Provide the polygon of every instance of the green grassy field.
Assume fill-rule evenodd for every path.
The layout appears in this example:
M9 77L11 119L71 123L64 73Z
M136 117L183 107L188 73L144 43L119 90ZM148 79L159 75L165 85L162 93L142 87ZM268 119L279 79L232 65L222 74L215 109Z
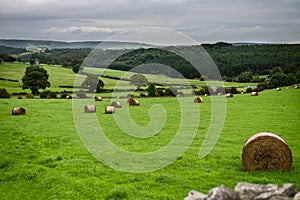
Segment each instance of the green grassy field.
M222 133L216 145L209 155L202 159L198 157L199 150L209 126L211 109L211 97L203 97L205 103L199 104L200 120L197 134L191 145L183 155L170 165L160 170L148 173L132 173L120 172L110 168L97 160L88 152L79 139L72 116L72 100L58 99L25 99L19 100L15 97L8 99L0 99L0 199L133 199L171 199L175 200L182 199L193 189L206 193L212 188L222 184L233 189L236 184L240 181L263 184L272 183L276 184L293 183L300 189L300 151L299 147L300 139L299 131L300 111L300 91L290 87L279 92L272 90L266 90L254 98L248 94L236 95L232 98L227 99L227 110L226 119ZM115 144L125 150L142 153L156 150L166 145L174 136L178 128L180 109L176 98L140 98L141 107L130 107L131 118L138 124L144 126L149 122L148 112L150 107L155 104L163 105L168 115L164 128L156 135L147 139L137 139L124 134L115 123L113 115L104 115L104 107L110 103L110 99L105 99L101 102L95 102L97 109L97 118L107 137ZM240 157L245 140L252 135L263 131L272 132L280 135L286 140L293 154L294 162L291 170L287 172L243 172ZM27 111L26 115L15 116L11 115L11 108L20 106L24 107ZM122 112L124 108L117 110L115 115ZM192 102L192 98L185 97ZM127 101L120 98L122 102Z
M46 69L49 75L49 80L51 84L50 88L46 88L52 91L56 91L60 92L65 90L69 91L73 89L67 88L60 88L59 86L67 85L68 86L73 86L75 79L78 79L78 83L82 83L86 77L82 75L77 75L69 68L64 68L60 66L56 65L42 65L42 67ZM24 90L20 87L25 70L28 65L21 63L17 63L9 64L5 63L0 65L0 77L8 79L19 80L19 82L12 82L4 80L0 80L0 88L5 88L11 93L19 93L23 92L30 93L30 90ZM146 74L147 79L151 82L154 82L164 84L185 84L189 83L198 87L204 86L206 83L202 81L196 80L191 80L177 79L168 77L161 75L152 75ZM90 73L107 75L111 76L120 77L131 78L129 77L135 73L109 69L91 68L85 67L83 71ZM102 79L105 85L104 88L106 89L129 90L135 90L136 86L132 85L127 81L119 81L102 77ZM224 85L227 86L245 86L249 85L254 86L258 84L254 83L237 83L225 82ZM220 85L220 82L209 82L206 84L213 85ZM78 86L81 84L76 84L74 85ZM191 91L186 92L191 94ZM143 89L147 89L144 86Z

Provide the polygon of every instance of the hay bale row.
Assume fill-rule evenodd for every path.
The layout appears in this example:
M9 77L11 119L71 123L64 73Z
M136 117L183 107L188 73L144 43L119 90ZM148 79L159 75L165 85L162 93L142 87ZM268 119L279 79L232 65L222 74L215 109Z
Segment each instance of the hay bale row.
M251 96L258 96L258 92L251 92Z
M101 97L96 96L94 97L95 101L102 101L102 97Z
M111 114L115 113L115 107L113 106L106 106L105 109L105 114Z
M194 99L194 103L199 103L203 102L203 99L199 97L197 97Z
M113 101L115 102L112 102L110 106L112 106L116 108L121 108L122 106L123 105L119 102Z
M275 134L266 132L261 132L252 136L248 139L244 145L242 152L242 165L244 171L267 171L271 170L286 171L290 170L292 165L293 160L292 153L287 144L281 137Z
M93 105L85 105L84 110L85 113L92 113L96 112L96 107Z
M227 93L226 96L226 98L230 98L233 97L233 93Z
M130 97L127 102L128 104L129 102L129 106L140 106L140 104L138 100L134 100L134 98Z
M17 108L13 108L12 111L12 115L22 115L26 114L26 109L21 107L15 107Z

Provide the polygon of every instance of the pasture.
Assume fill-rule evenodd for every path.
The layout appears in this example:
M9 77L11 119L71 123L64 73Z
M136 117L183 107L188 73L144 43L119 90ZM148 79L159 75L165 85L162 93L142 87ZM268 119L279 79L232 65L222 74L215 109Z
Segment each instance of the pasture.
M233 189L237 182L246 182L266 184L271 183L277 184L290 183L295 183L298 189L300 188L300 137L299 133L300 109L300 91L290 87L278 92L274 90L266 90L253 97L249 94L239 95L227 99L225 124L218 142L208 156L202 159L198 157L199 150L209 126L211 118L211 97L203 97L204 102L199 104L200 120L196 137L185 153L170 165L160 170L148 173L127 173L114 170L95 159L84 147L75 128L72 111L72 100L60 99L18 99L14 96L10 99L0 99L0 199L133 199L148 199L175 200L182 199L193 189L206 193L212 188L222 184ZM132 119L138 124L144 126L148 124L150 120L148 113L151 106L158 104L164 107L168 116L162 131L150 138L140 139L129 136L119 129L112 115L103 114L105 106L110 104L111 100L107 99L94 103L97 108L96 116L107 137L116 145L128 151L143 153L154 151L163 147L173 138L178 128L180 120L180 109L176 98L138 98L142 106L129 108ZM272 132L278 134L285 139L293 153L294 162L291 170L287 172L272 171L268 172L242 172L241 153L244 143L251 135L263 131ZM27 111L26 115L13 116L10 111L14 107L24 107ZM189 100L193 105L193 97L183 97ZM122 112L122 108L116 110L115 115ZM124 105L127 99L121 99Z

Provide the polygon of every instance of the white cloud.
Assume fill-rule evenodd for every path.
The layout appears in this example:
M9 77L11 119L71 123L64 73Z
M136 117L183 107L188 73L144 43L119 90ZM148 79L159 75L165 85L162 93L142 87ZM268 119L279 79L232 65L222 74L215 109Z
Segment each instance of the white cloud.
M84 26L72 26L70 27L64 28L52 27L48 29L45 29L44 31L52 33L58 32L65 33L77 33L81 32L94 33L114 33L119 32L126 31L126 28L104 28L100 27Z

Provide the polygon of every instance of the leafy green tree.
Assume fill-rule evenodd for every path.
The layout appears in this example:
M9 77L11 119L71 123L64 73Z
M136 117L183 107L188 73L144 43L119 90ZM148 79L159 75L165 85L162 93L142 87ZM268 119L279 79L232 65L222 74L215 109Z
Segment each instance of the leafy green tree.
M238 74L237 81L238 82L244 83L249 82L253 79L253 75L252 72L248 71L244 72L242 72L239 76Z
M156 89L154 84L149 84L148 89L148 96L151 97L155 97L156 95Z
M296 79L294 74L290 73L287 75L287 85L292 85L296 83Z
M140 90L140 87L148 83L148 81L146 77L144 75L140 74L135 74L130 77L130 81L133 85L137 86L137 90Z
M74 73L78 73L80 69L81 66L78 64L77 64L73 66L72 69L72 70Z
M104 86L104 84L102 80L98 78L100 77L97 75L92 74L88 74L85 80L82 82L81 87L87 89L88 89L89 92L94 92L95 89L98 92L100 92L101 88L105 87Z
M10 98L11 94L10 96L10 92L9 94L5 88L0 88L0 98Z
M297 71L295 75L296 81L296 83L300 83L300 71Z
M46 87L50 87L50 83L48 80L49 76L47 71L43 68L38 66L30 66L28 67L27 67L24 75L22 79L23 84L22 89L29 89L31 90L33 95L37 95L39 93L39 89L46 89Z
M278 72L271 76L269 83L269 88L273 88L280 87L288 85L288 79L287 75L281 72Z

